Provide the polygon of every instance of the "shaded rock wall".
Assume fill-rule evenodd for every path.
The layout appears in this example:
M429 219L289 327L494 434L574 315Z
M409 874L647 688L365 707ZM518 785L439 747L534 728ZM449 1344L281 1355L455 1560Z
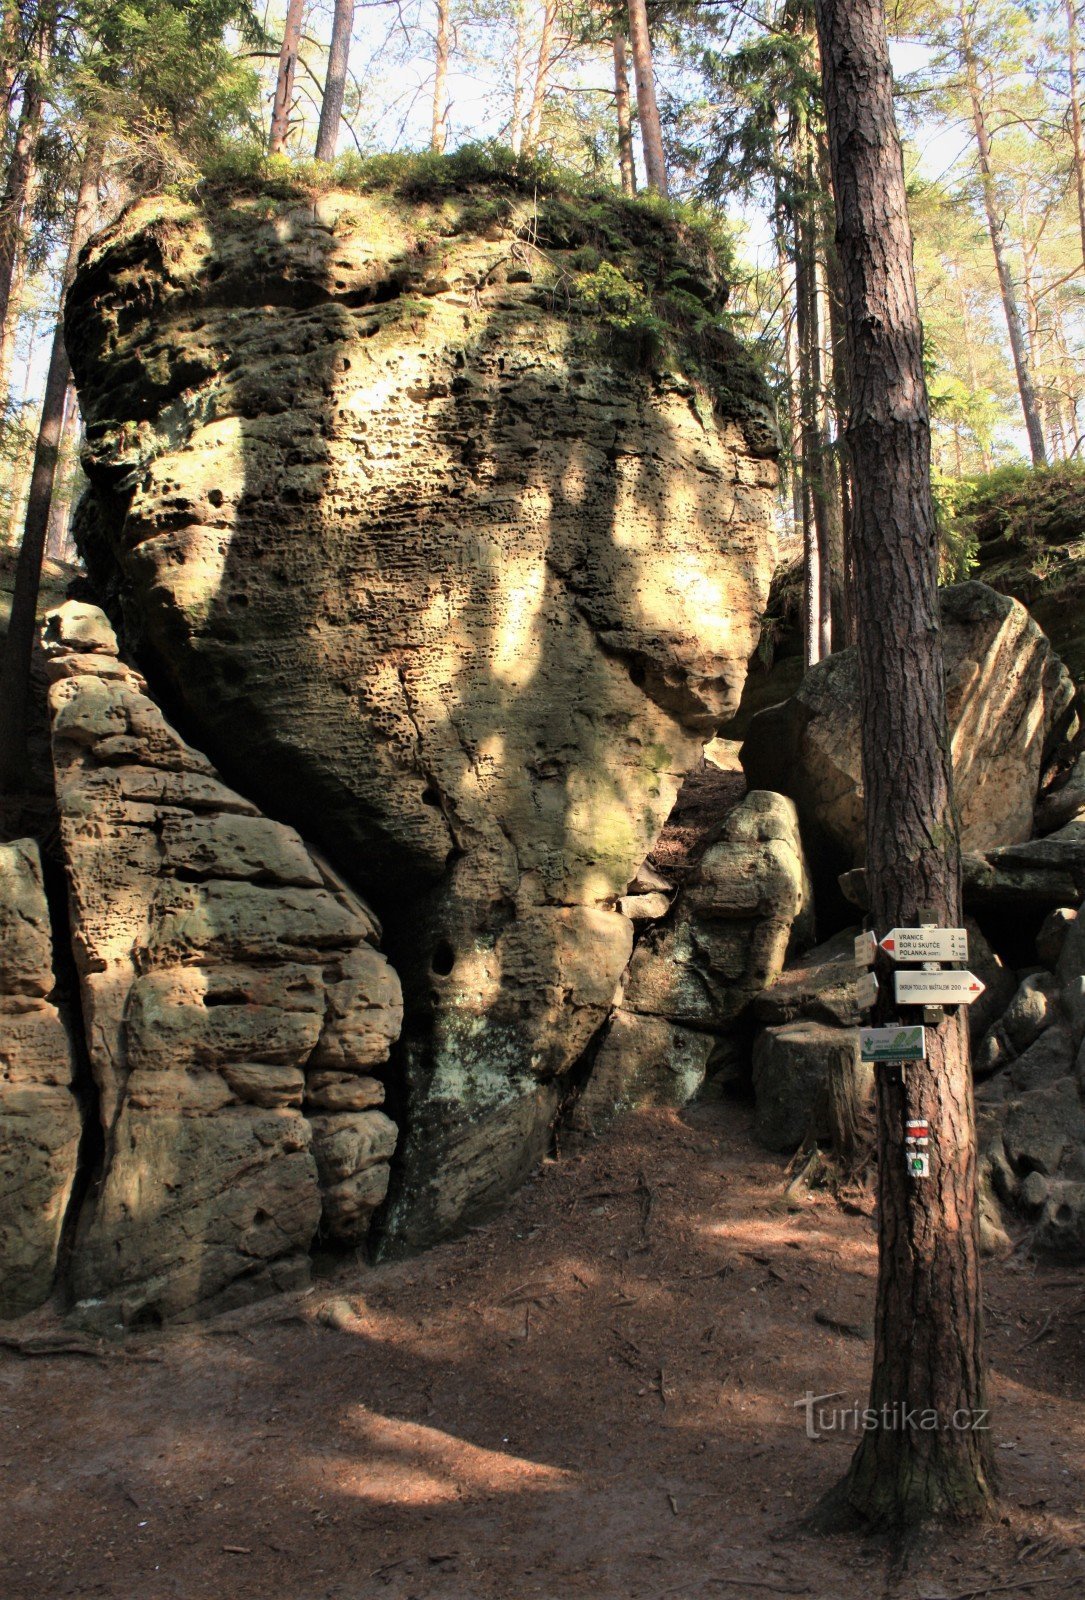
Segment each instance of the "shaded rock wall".
M73 1088L74 1064L68 1033L51 998L54 988L51 929L37 844L29 839L0 846L0 1317L18 1316L44 1302L52 1287L62 1228L75 1177L82 1120Z
M222 782L206 757L183 741L148 697L141 676L119 660L107 619L92 607L69 603L47 620L46 645L57 799L86 1039L105 1154L74 1235L70 1288L85 1315L103 1324L140 1322L217 1309L308 1278L308 1251L317 1232L348 1243L363 1243L373 1210L385 1197L397 1126L378 1108L385 1098L384 1065L402 1020L398 979L375 945L379 930L369 910L310 852L293 830L269 819Z
M80 518L80 541L96 580L119 597L131 645L215 761L262 804L312 830L348 879L378 905L407 998L400 1063L405 1140L393 1231L414 1244L453 1228L508 1192L545 1151L568 1074L604 1021L632 946L632 924L613 906L652 844L704 737L736 709L773 565L774 427L749 362L715 319L727 293L712 258L682 226L641 207L473 186L430 200L396 193L142 203L90 248L68 301L67 335L87 425L90 495ZM628 326L600 289L602 256L662 313L684 295L681 322L700 331L631 352Z

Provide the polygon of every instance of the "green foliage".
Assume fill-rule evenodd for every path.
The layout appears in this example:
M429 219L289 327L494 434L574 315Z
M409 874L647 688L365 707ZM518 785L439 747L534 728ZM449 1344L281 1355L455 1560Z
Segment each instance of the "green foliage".
M1028 567L1040 582L1047 581L1063 559L1085 555L1085 463L1075 460L1040 469L1019 465L1003 466L990 473L961 482L956 489L949 520L960 536L970 538L984 562L1011 557Z

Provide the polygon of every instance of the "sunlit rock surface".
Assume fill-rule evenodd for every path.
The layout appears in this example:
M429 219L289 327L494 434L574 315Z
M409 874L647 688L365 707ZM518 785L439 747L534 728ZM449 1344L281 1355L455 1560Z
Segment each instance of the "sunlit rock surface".
M704 242L650 208L475 183L429 199L388 192L281 201L267 195L140 203L88 251L68 303L68 340L87 426L90 496L79 519L81 544L97 582L118 596L130 644L219 766L243 792L306 830L380 912L405 989L408 1019L398 1063L409 1110L393 1233L412 1244L449 1230L506 1194L546 1150L567 1074L605 1020L632 947L632 923L613 907L654 840L701 742L736 709L773 566L774 430L758 377L718 318L727 291ZM648 320L621 298L631 282L648 285Z
M108 1327L213 1311L307 1279L314 1235L359 1245L386 1191L397 1126L381 1110L384 1067L402 1016L398 979L375 945L379 930L367 907L310 853L294 829L268 819L223 783L204 755L184 742L147 694L141 676L118 659L112 633L102 612L70 602L47 618L45 636L56 788L86 1048L97 1095L101 1156L74 1235L70 1287L80 1315Z

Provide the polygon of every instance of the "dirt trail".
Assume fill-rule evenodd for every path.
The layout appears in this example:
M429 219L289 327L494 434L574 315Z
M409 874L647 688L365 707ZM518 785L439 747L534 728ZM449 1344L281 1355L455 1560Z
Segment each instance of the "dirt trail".
M1085 1275L1013 1261L988 1271L992 1397L1004 1496L1001 1523L921 1540L895 1566L876 1540L816 1539L798 1530L798 1517L843 1470L852 1440L840 1431L809 1441L796 1401L808 1390L864 1400L876 1249L870 1220L823 1199L791 1214L781 1207L781 1166L751 1143L746 1108L729 1104L629 1116L610 1139L550 1164L497 1221L418 1260L371 1269L343 1265L315 1291L196 1328L143 1336L104 1359L70 1353L36 1358L0 1351L4 1510L0 1525L0 1594L7 1600L103 1595L113 1600L492 1600L805 1595L843 1600L997 1595L1062 1600L1085 1593Z

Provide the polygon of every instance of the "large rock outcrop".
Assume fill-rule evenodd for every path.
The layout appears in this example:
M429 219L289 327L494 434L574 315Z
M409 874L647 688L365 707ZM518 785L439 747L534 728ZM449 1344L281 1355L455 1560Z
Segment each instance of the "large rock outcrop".
M38 847L31 839L0 845L0 1317L18 1316L42 1304L52 1289L62 1228L76 1173L82 1119L73 1089L74 1065L68 1033L52 998L54 987L52 938Z
M773 565L774 430L758 378L717 317L726 293L705 236L614 196L591 201L509 182L459 182L455 164L436 198L396 189L301 199L210 195L200 203L161 199L138 204L88 250L68 301L67 336L87 427L88 498L80 518L80 543L97 582L119 598L130 643L223 771L268 808L304 826L381 913L408 1004L401 1062L410 1115L392 1226L409 1243L448 1231L510 1190L546 1149L564 1079L604 1021L632 946L632 924L613 905L648 852L704 737L736 709Z
M960 811L963 849L980 852L1029 840L1045 763L1072 716L1074 684L1045 637L1019 602L972 581L940 592L956 800ZM854 648L832 655L805 676L797 692L789 700L752 718L741 758L750 783L788 793L796 800L808 850L839 872L862 862L865 852L860 748L857 652Z
M206 757L183 741L146 693L142 678L118 658L113 634L101 611L71 602L47 618L46 638L56 789L86 1046L97 1092L103 1149L101 1169L76 1227L71 1267L71 1293L96 1323L136 1323L219 1309L308 1278L308 1252L319 1226L328 1238L361 1244L373 1211L385 1196L397 1127L382 1110L384 1066L402 1020L398 979L375 945L379 930L369 910L307 848L293 829L269 819L223 783Z

